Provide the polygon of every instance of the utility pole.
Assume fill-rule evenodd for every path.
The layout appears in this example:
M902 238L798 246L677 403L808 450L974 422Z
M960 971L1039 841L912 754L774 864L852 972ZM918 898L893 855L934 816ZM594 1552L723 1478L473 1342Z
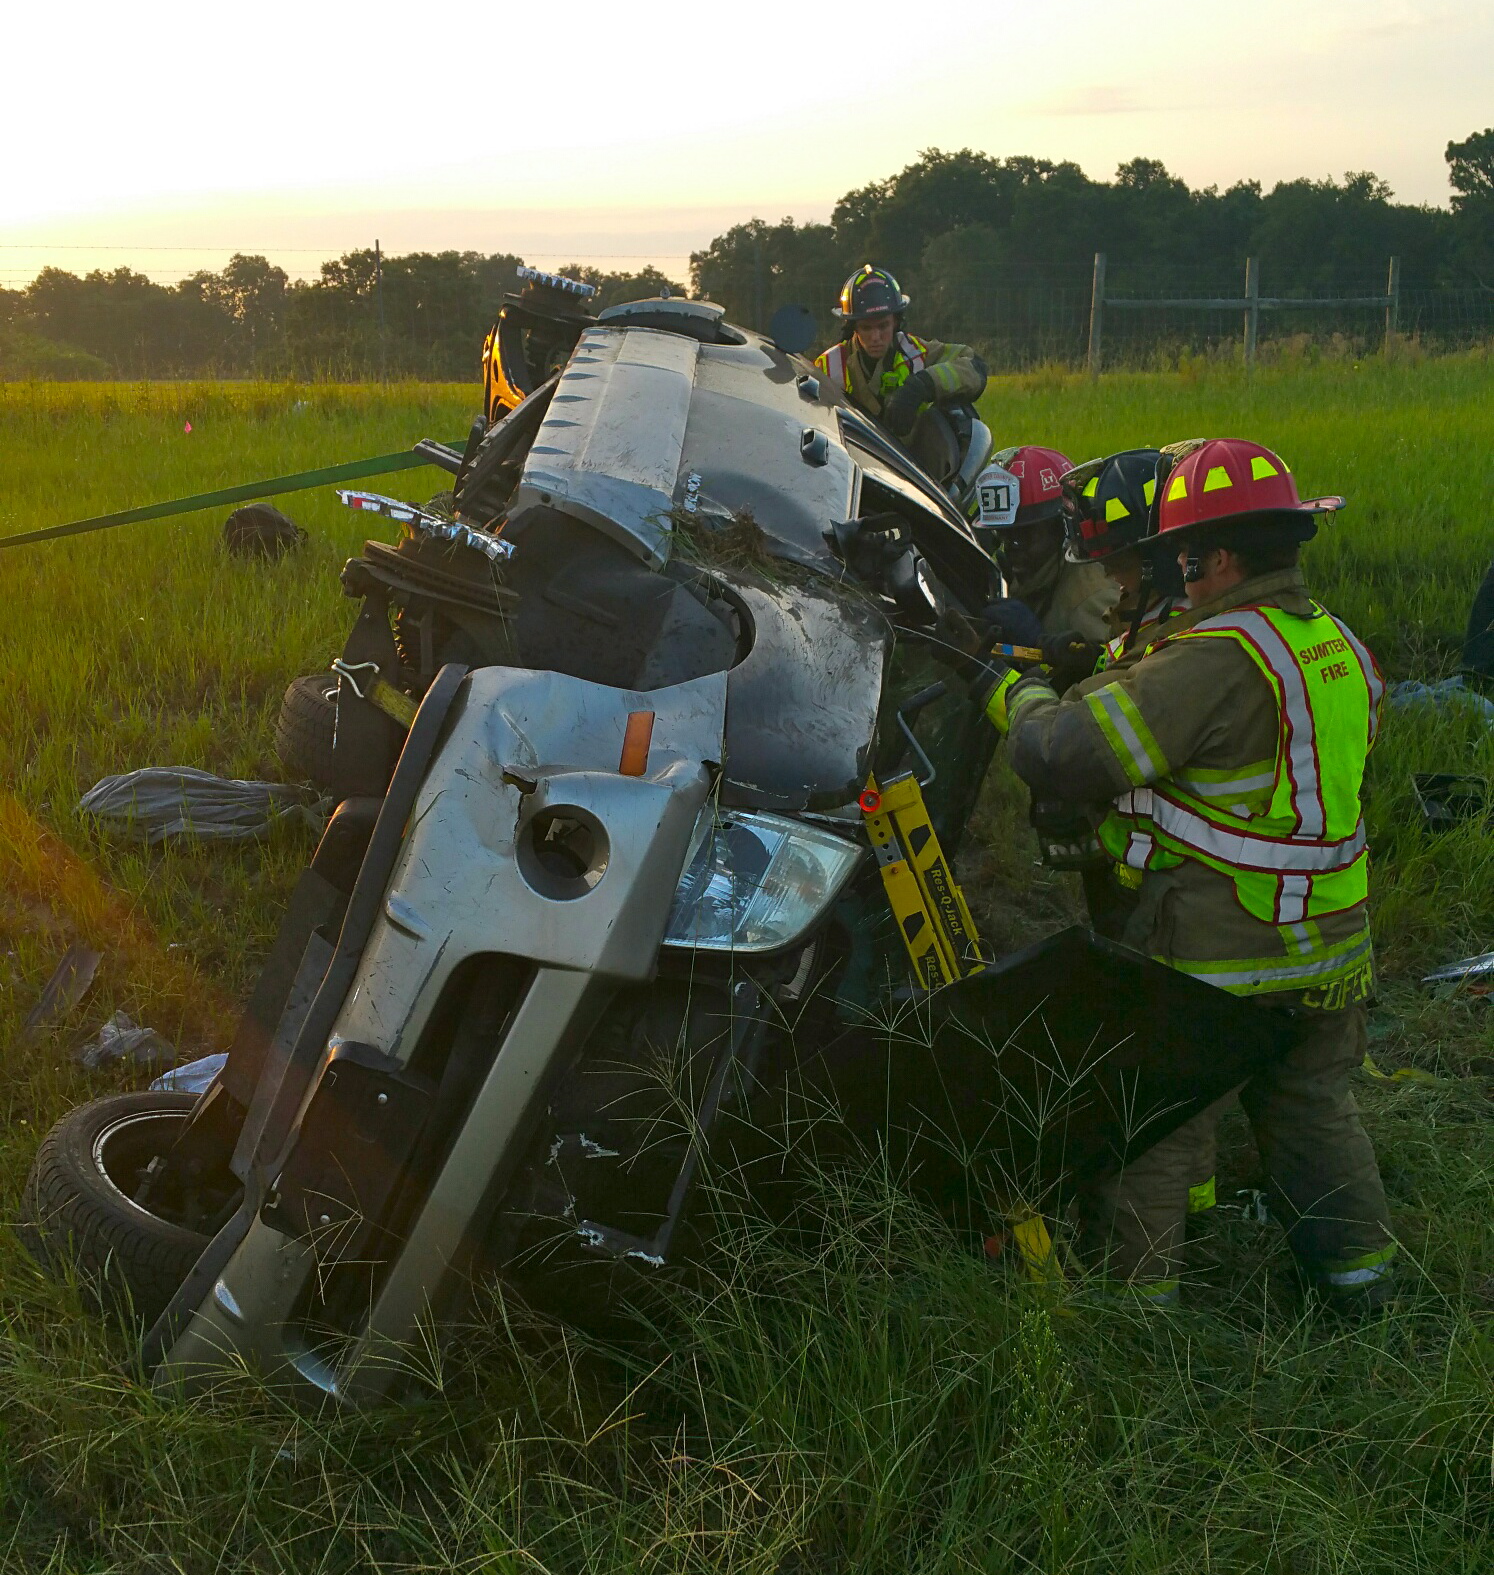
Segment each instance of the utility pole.
M1106 266L1106 254L1098 251L1094 256L1094 264L1088 345L1088 374L1091 379L1097 379L1100 373L1102 354L1102 328Z
M387 380L384 300L382 286L382 263L380 241L376 237L374 250L375 272L375 282L378 318L379 354L380 382Z
M1259 258L1249 256L1246 261L1245 294L1246 304L1244 318L1244 360L1247 372L1253 371L1256 359L1260 308L1260 281Z
M1398 331L1400 283L1400 257L1392 256L1389 260L1389 266L1386 295L1387 299L1385 318L1385 350L1389 350Z

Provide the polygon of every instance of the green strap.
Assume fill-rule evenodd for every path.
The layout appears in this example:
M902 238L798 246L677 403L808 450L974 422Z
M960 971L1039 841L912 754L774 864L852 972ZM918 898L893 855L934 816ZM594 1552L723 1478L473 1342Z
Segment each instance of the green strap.
M39 542L63 538L227 504L244 502L328 484L422 467L433 463L431 458L412 449L339 465L270 479L22 533L0 537L0 550ZM464 444L453 445L460 453Z

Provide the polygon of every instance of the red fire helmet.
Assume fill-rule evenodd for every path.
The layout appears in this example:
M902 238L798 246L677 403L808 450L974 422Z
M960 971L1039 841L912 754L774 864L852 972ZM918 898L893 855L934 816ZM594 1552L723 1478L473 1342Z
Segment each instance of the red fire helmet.
M1228 523L1261 523L1287 515L1315 516L1334 512L1345 506L1344 498L1333 496L1301 501L1293 475L1281 457L1258 443L1237 439L1215 439L1204 442L1180 459L1167 477L1158 509L1157 535ZM1305 535L1311 535L1310 519L1304 518Z
M1015 515L1002 523L1005 528L1021 527L1063 515L1063 505L1060 478L1073 467L1068 457L1055 449L1034 445L1027 445L1003 451L994 457L994 463L1016 478L1019 485Z

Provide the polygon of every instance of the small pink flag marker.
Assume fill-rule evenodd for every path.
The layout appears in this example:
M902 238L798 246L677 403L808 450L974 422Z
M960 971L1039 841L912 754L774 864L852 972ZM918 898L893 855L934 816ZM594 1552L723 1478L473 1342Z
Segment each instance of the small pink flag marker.
M191 433L193 429L190 420L189 420L184 423L184 433L189 434Z

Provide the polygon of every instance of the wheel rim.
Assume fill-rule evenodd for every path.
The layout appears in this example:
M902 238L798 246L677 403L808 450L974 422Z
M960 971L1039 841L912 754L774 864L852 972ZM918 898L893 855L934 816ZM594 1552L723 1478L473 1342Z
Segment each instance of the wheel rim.
M106 1124L94 1138L91 1151L92 1161L100 1177L121 1200L142 1217L160 1223L169 1223L136 1202L133 1194L147 1165L169 1146L175 1134L168 1129L181 1126L187 1118L186 1111L142 1111L118 1117Z

